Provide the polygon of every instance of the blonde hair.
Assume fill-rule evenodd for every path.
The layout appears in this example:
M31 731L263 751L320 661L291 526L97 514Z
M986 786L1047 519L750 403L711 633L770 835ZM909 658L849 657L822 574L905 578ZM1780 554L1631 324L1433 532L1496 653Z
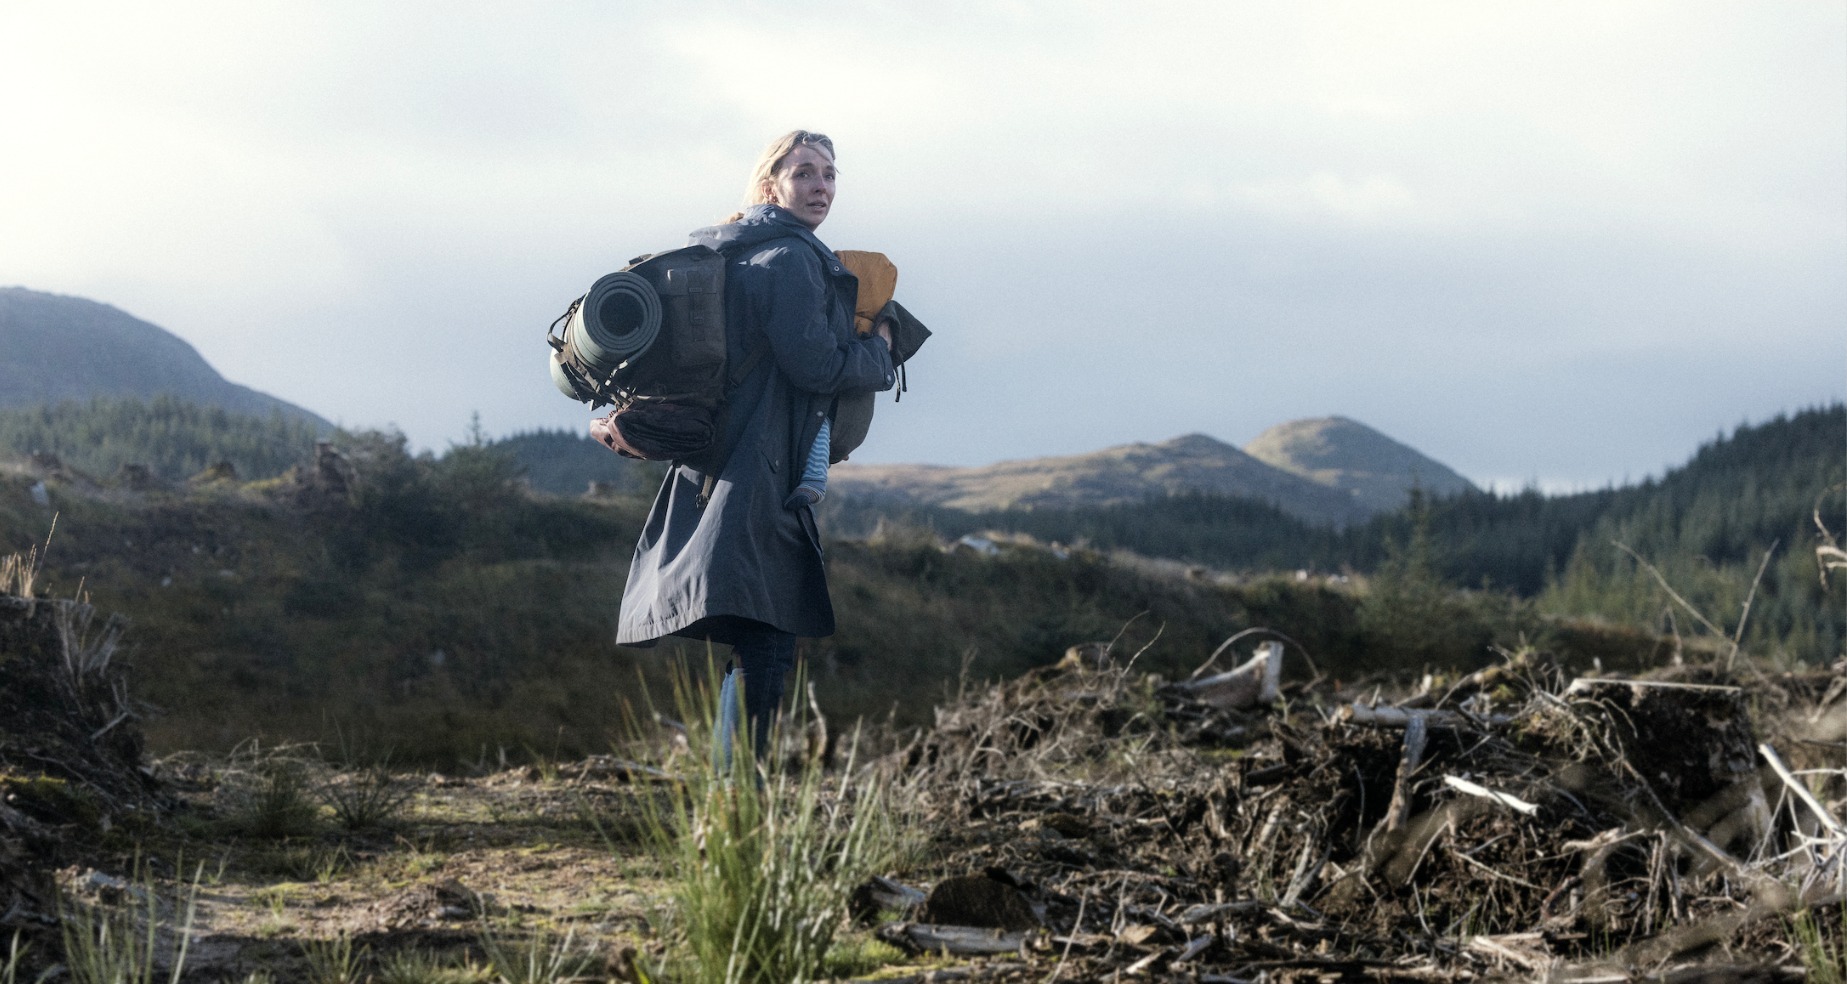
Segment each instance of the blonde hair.
M797 129L781 136L767 146L752 169L744 200L745 207L767 203L769 199L764 186L769 183L796 148L803 145L819 147L831 161L836 156L834 146L830 138L823 134ZM726 222L734 222L743 216L741 211L727 217Z

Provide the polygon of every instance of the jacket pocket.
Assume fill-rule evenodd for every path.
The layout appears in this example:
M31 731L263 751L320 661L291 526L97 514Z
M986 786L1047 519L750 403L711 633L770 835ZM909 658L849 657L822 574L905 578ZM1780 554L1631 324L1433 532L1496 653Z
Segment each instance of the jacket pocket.
M794 510L797 515L802 528L806 534L814 551L817 556L824 556L821 540L812 505L804 503Z

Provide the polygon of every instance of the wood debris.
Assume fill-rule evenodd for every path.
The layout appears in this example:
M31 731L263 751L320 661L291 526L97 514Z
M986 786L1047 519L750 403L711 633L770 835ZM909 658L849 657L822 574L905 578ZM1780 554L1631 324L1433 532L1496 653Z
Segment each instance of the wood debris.
M918 771L918 801L934 816L945 876L1001 867L1014 875L1050 930L1039 944L1063 979L1460 981L1542 976L1590 980L1621 963L1627 980L1672 980L1776 926L1795 899L1773 887L1792 880L1811 885L1805 904L1843 904L1825 875L1840 873L1840 804L1847 800L1847 769L1811 770L1797 783L1814 794L1765 797L1765 781L1778 788L1772 746L1757 739L1748 689L1716 676L1661 680L1566 679L1550 664L1528 657L1490 667L1447 687L1427 685L1400 703L1283 683L1293 714L1243 697L1262 661L1170 686L1071 664L949 704L900 760ZM1785 951L1731 970L1781 980L1793 955ZM1793 696L1788 719L1795 728L1809 711Z
M1280 685L1284 651L1282 642L1268 641L1257 646L1257 653L1245 663L1232 670L1198 679L1179 682L1173 685L1174 691L1210 707L1225 709L1243 709L1272 704L1280 697Z

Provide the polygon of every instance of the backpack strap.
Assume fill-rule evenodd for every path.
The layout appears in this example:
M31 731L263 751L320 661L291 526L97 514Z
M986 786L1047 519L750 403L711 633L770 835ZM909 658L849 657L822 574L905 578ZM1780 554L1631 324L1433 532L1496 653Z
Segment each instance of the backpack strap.
M731 393L749 376L768 353L770 346L768 337L764 335L747 353L745 359L728 373L725 396L728 401Z

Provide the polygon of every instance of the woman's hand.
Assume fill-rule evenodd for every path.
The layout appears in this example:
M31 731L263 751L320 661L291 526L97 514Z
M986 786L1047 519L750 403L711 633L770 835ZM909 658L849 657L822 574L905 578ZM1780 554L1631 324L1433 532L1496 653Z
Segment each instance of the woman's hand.
M876 326L875 333L879 337L885 342L889 351L893 347L892 328L892 322L889 318L879 320Z

